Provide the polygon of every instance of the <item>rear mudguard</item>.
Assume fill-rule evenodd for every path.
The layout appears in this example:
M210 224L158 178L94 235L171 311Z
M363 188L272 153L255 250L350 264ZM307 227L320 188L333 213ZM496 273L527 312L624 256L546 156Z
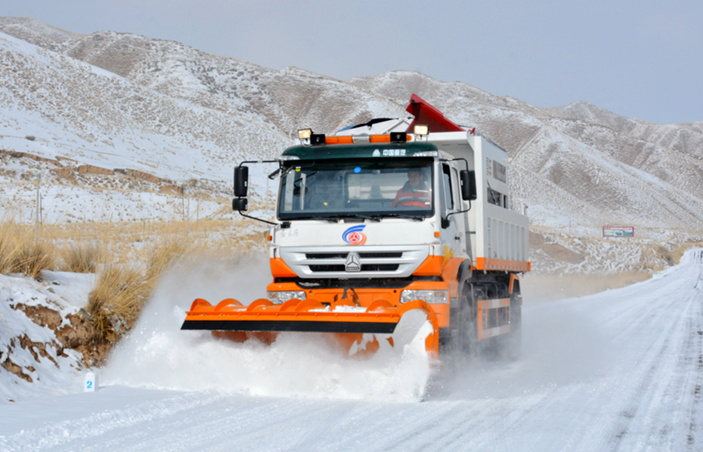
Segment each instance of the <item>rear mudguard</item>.
M181 328L183 330L201 330L238 332L233 334L222 334L221 337L247 337L247 333L262 332L306 332L352 334L393 334L403 315L412 310L422 310L432 326L432 331L425 340L425 347L429 355L434 359L438 358L439 336L438 320L431 306L420 299L397 305L384 300L375 301L367 307L360 307L347 298L331 303L323 303L313 299L299 300L294 298L278 306L265 299L259 299L246 306L233 299L227 299L214 306L202 299L195 299ZM388 341L393 344L392 339Z

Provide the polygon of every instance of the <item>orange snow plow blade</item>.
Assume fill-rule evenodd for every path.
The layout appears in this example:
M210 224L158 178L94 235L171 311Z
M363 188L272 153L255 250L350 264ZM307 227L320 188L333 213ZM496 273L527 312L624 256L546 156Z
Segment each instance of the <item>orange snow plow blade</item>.
M227 299L214 306L202 299L195 299L181 328L183 330L209 330L214 332L228 332L217 336L240 340L246 339L251 334L270 339L269 332L303 332L334 333L345 336L350 335L376 334L389 335L388 341L392 346L394 342L392 336L403 316L410 311L417 310L423 311L432 326L432 331L425 340L425 348L431 357L437 358L439 343L439 332L437 318L431 307L422 300L414 300L397 306L383 300L373 302L367 307L358 306L350 300L344 299L331 303L323 303L313 299L299 300L295 298L277 306L267 299L259 299L246 306L233 299ZM347 339L342 340L349 343L356 341ZM270 343L274 340L263 340Z

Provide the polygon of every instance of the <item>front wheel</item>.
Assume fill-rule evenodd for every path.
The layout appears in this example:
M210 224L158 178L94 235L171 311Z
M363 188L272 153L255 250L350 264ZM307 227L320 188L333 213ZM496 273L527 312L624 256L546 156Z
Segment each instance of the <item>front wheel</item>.
M471 288L467 285L462 292L459 309L459 318L457 348L459 351L465 354L475 353L478 345L478 337L476 323L476 319L473 302L473 298L471 295Z

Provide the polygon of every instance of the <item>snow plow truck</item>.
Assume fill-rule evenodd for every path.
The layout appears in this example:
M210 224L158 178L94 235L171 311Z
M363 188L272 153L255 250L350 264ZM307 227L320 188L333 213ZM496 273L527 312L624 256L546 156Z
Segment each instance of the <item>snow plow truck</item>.
M270 344L280 332L318 333L334 339L350 357L375 353L382 346L400 347L421 333L429 356L437 360L445 348L469 352L488 346L505 350L515 358L521 341L521 300L519 275L530 270L528 255L528 217L512 209L508 181L508 152L475 131L457 125L415 94L406 110L413 116L399 119L375 119L326 136L307 129L298 130L299 144L285 149L278 159L264 162L279 166L269 178L279 180L274 222L248 215L249 165L260 162L243 162L235 168L233 209L246 217L270 223L270 265L273 281L267 286L267 297L245 304L230 298L214 305L203 299L194 300L183 324L183 330L211 330L215 336L241 341L254 337Z

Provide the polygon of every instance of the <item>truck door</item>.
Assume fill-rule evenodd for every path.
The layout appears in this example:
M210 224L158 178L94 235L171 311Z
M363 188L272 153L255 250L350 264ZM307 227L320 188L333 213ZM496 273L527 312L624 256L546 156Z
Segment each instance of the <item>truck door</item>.
M451 168L449 164L442 164L440 199L440 207L442 211L442 216L449 219L449 224L447 228L443 228L441 232L442 243L448 247L444 254L448 253L454 256L465 254L465 246L463 234L463 216L455 214L450 216L447 215L455 212L461 207L460 198L457 191L458 183L458 178L456 170Z

